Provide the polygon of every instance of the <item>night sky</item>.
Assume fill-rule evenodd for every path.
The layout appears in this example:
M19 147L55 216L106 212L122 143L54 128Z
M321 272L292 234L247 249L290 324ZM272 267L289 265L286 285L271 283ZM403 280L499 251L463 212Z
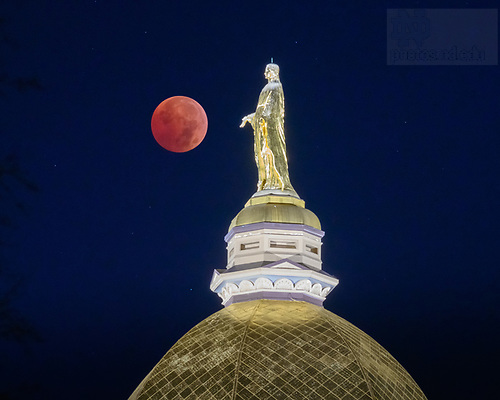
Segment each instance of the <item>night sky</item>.
M12 223L0 225L0 289L6 294L14 285L9 310L34 329L34 336L0 339L0 399L126 399L164 354L190 328L221 308L219 297L208 290L212 270L226 266L225 234L232 219L254 192L257 179L251 128L239 129L240 118L254 111L264 81L263 71L271 56L280 67L286 106L285 124L290 175L294 188L320 220L324 231L323 268L341 281L325 302L326 308L352 322L384 346L410 373L430 399L485 399L497 398L500 321L499 253L500 81L498 66L386 66L386 8L427 6L424 2L390 2L367 8L362 2L342 1L235 2L141 1L17 1L1 5L1 75L0 162L19 167L19 175L39 189L34 191L14 177L2 178L11 191L0 198L0 210ZM162 100L177 95L192 97L205 108L210 123L205 140L196 149L184 154L170 153L156 144L150 129L151 114ZM441 2L441 7L498 7L497 2ZM9 85L10 79L36 78L39 85Z

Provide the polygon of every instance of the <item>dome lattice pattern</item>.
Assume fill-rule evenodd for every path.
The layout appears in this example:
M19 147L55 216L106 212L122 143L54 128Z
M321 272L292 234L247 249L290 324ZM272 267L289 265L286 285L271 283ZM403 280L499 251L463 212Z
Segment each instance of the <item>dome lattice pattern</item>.
M378 400L390 399L407 400L426 400L424 394L406 371L389 353L370 337L350 323L321 307L304 302L257 300L249 302L234 304L212 315L194 327L173 346L138 387L129 400L163 399L230 400L279 400L283 399Z

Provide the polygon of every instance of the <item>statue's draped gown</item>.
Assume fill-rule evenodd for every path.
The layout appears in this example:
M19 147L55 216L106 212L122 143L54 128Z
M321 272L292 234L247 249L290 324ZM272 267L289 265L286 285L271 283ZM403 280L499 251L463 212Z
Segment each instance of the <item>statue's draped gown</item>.
M254 144L255 156L259 175L258 190L270 189L293 190L289 177L286 150L284 128L284 95L282 85L277 77L271 81L263 88L259 97L257 108L252 122L255 138Z

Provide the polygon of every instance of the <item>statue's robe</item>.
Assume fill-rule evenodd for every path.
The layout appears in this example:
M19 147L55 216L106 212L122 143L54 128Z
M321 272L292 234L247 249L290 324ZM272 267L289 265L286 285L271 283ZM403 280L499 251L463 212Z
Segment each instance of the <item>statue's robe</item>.
M294 191L289 178L284 129L284 95L282 85L278 80L273 80L266 85L262 90L260 94L256 111L253 118L252 124L254 131L254 147L259 179L257 190L272 189L290 190Z

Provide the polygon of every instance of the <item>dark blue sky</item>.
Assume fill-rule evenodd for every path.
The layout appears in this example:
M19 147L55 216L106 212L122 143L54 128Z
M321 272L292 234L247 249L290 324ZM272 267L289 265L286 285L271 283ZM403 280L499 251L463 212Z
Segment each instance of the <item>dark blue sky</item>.
M255 190L257 172L254 164L251 131L237 128L242 117L254 110L262 85L264 68L272 56L280 66L286 104L286 130L291 182L306 204L319 217L325 232L322 267L341 281L326 301L326 308L355 324L387 348L412 375L430 399L483 399L496 397L500 325L499 309L498 226L500 123L498 66L386 66L386 7L426 7L423 2L385 3L369 8L359 2L214 2L106 1L50 2L21 0L0 7L3 29L10 41L2 43L2 73L23 77L37 76L43 90L1 89L0 158L14 156L27 177L40 188L36 193L14 185L15 196L23 202L26 212L1 203L15 224L1 232L9 241L0 247L4 284L12 273L23 278L12 306L37 329L43 341L23 343L0 340L0 387L14 399L125 399L175 341L201 320L220 309L219 298L208 289L212 270L226 265L224 236L231 221ZM206 138L198 148L186 154L169 153L156 144L150 130L150 118L156 106L165 98L177 95L193 97L205 108L210 123ZM441 7L496 7L496 2L443 2Z

